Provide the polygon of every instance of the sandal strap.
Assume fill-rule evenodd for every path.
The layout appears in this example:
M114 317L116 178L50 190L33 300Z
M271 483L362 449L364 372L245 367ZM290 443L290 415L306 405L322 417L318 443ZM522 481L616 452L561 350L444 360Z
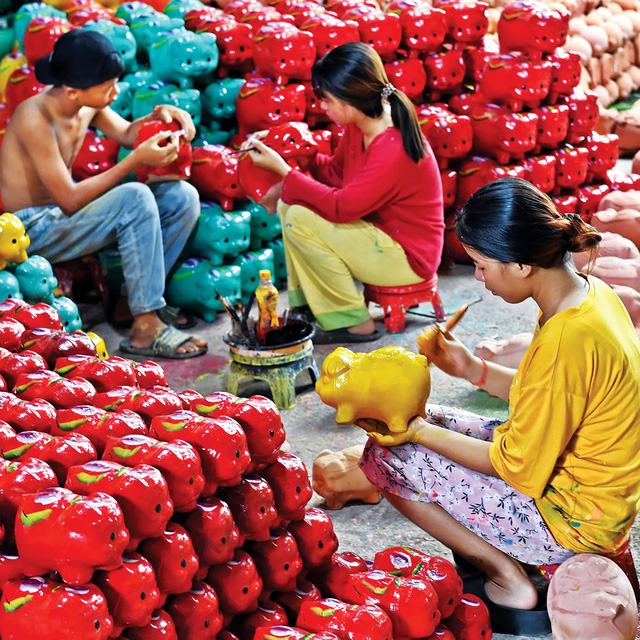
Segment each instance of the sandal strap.
M154 353L159 356L169 351L173 352L180 346L191 340L192 337L185 333L177 329L173 325L168 325L154 340L151 345Z

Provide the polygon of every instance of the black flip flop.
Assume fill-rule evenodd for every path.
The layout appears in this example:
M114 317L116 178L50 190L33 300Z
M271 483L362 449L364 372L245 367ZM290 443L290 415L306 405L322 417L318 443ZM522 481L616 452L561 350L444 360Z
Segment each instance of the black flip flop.
M383 334L376 328L372 334L358 334L349 332L347 328L343 328L327 331L321 329L317 327L313 339L314 344L333 344L356 343L365 343L375 341L381 338Z
M515 635L525 635L530 636L545 635L551 633L551 625L546 606L546 597L539 596L538 603L534 609L529 610L517 609L499 605L490 600L486 593L485 586L485 580L486 576L482 573L476 573L463 580L463 592L475 595L481 599L487 607L489 612L493 632Z
M172 326L180 330L184 330L192 328L197 325L197 319L192 315L184 313L178 308L167 305L156 312L160 320L164 323Z

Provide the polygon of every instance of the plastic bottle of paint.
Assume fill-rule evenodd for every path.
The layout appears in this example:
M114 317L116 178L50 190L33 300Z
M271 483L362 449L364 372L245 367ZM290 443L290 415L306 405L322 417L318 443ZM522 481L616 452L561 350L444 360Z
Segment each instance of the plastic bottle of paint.
M278 292L271 279L271 273L268 269L259 271L260 282L256 290L256 298L259 312L257 328L258 341L263 345L265 341L265 335L271 330L279 327L279 319L277 314Z

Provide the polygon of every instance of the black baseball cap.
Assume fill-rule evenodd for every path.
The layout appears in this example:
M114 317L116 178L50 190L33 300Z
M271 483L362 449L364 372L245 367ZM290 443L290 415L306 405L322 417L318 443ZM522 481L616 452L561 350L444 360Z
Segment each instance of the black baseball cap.
M60 36L54 46L52 54L40 58L35 65L35 74L38 81L46 85L65 85L69 87L80 89L87 89L104 83L120 76L125 68L121 57L113 45L106 37L99 33L88 29L77 28L69 31Z

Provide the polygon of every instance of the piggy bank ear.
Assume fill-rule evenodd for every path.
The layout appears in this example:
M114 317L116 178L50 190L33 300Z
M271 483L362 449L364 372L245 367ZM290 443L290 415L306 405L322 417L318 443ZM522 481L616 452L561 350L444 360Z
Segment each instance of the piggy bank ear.
M212 46L216 45L217 39L216 35L212 33L206 32L199 34L199 36L201 40L205 45Z
M199 101L200 97L200 91L196 89L186 89L185 92L187 99L190 100L195 103Z
M344 374L351 370L351 366L353 353L349 350L340 346L331 354L325 359L325 369L328 376L333 378Z
M179 29L184 27L184 20L180 18L173 18L168 21L166 26L170 29Z

